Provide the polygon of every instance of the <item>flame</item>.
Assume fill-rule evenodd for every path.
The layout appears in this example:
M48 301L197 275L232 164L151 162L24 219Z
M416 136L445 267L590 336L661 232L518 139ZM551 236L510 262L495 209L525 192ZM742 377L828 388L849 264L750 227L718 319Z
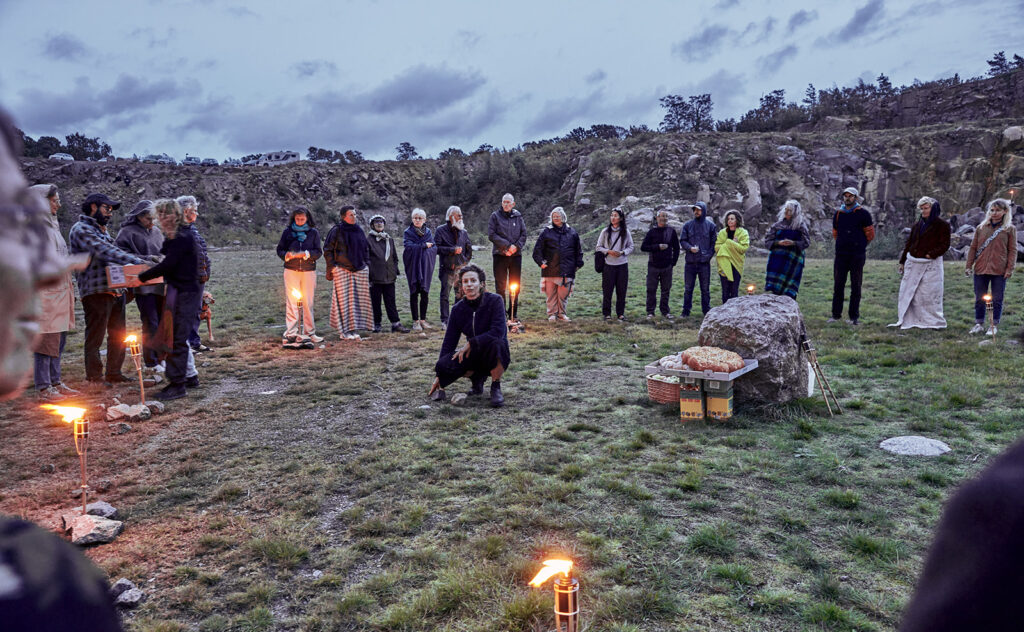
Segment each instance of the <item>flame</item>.
M510 283L510 289L513 294L515 294L520 286L516 283L512 283L511 285Z
M133 344L137 341L137 337L134 335L128 335L123 341L127 344Z
M84 408L59 406L49 404L45 404L40 407L52 411L56 414L62 416L64 421L68 423L71 423L83 417L86 411Z
M537 587L541 586L549 578L559 573L563 573L567 578L573 564L570 560L551 559L543 562L544 567L538 573L529 583L529 585Z
M301 300L302 296L301 292L297 289L293 288L291 291L291 296L297 300Z
M748 284L747 289L749 292L753 292L755 290L755 286L753 285L749 285Z
M991 295L987 294L982 297L982 299L986 302L990 302L992 299Z

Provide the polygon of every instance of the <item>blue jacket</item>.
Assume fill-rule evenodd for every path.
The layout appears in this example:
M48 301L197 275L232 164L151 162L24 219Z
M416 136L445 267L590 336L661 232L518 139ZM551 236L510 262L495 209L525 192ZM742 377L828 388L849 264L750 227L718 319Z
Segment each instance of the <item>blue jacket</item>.
M709 262L715 255L714 245L717 237L717 230L713 222L702 216L700 219L693 219L687 222L682 228L680 236L680 246L685 254L685 263L702 263ZM689 250L695 245L699 250L696 254Z
M448 222L436 228L435 234L437 251L441 262L438 273L440 278L450 271L457 270L469 262L472 257L472 245L467 231L454 228ZM457 247L463 248L461 254L454 254Z
M439 355L439 359L450 357L456 352L463 334L470 343L472 349L480 349L491 344L499 344L498 350L502 365L507 368L510 362L510 353L507 335L507 325L504 301L500 295L484 291L476 304L464 298L458 301L452 308Z
M431 230L425 226L423 237L417 234L414 226L410 225L405 231L403 237L404 248L403 257L403 262L410 292L422 291L429 292L432 277L436 263L437 253L436 243L432 248L426 248L426 243L434 243L434 238Z
M538 265L547 264L547 267L541 270L542 277L551 277L574 278L578 269L583 267L584 263L580 239L576 231L564 223L558 228L550 225L541 232L533 250L532 257Z

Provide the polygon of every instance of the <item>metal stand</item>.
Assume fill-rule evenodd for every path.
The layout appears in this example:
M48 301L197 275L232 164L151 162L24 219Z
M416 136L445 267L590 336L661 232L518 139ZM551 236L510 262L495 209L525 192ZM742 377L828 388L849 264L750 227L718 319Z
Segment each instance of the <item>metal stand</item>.
M132 335L126 339L129 354L137 371L140 390L140 403L144 405L146 403L144 381L142 367L142 357L141 346L136 336Z
M838 412L838 414L843 414L840 404L830 384L823 371L818 360L816 350L810 340L805 338L802 343L814 372L817 379L821 385L821 391L830 415L833 416ZM835 405L836 412L833 412L832 403ZM832 402L828 400L831 395Z
M554 584L555 602L554 609L557 632L578 632L579 612L579 604L578 600L579 584L577 579L570 577L560 577Z
M74 435L76 451L80 458L82 501L82 515L86 515L87 511L87 452L89 433L89 420L83 417L79 419L74 420Z
M990 325L990 329L993 331L992 336L992 342L994 345L996 332L995 333L996 326L994 322L994 305L991 296L987 295L984 297L986 304L986 313L987 319Z

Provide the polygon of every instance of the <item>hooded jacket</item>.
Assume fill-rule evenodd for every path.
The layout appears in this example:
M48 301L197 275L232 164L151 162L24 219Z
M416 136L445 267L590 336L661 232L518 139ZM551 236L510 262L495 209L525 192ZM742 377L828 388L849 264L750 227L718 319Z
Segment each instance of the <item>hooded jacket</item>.
M160 254L164 239L163 233L155 224L148 230L142 227L138 220L139 214L150 209L143 208L136 212L134 208L125 218L115 240L115 244L127 251L144 257ZM141 286L133 289L133 293L143 295L149 294L162 295L166 292L164 284L148 286Z
M702 209L702 217L692 219L683 225L680 236L680 246L685 255L685 263L707 263L715 256L715 244L717 233L715 225L707 216L707 208L705 203L698 202L694 204ZM695 246L699 248L698 252L694 253L690 249Z
M493 243L492 254L497 255L508 256L507 251L511 245L516 245L517 251L514 256L520 256L526 243L527 231L521 213L515 208L508 214L502 209L492 213L488 223L488 238Z
M75 299L71 271L66 271L61 274L59 282L39 289L40 316L38 320L39 334L57 333L74 330L75 326L74 303ZM59 223L56 216L50 215L47 219L47 235L57 254L63 257L68 255L68 246L60 231Z
M553 277L574 278L578 269L583 267L584 263L581 242L579 237L575 230L564 223L559 227L550 225L542 231L533 249L532 256L537 265L548 264L541 271L542 277Z

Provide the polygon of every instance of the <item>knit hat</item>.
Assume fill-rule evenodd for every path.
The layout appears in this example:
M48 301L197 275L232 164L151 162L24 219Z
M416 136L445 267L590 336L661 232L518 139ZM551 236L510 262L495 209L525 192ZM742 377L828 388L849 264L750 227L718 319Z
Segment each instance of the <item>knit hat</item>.
M375 222L379 221L384 224L386 225L386 221L384 217L382 215L378 214L370 218L369 224L372 226Z

